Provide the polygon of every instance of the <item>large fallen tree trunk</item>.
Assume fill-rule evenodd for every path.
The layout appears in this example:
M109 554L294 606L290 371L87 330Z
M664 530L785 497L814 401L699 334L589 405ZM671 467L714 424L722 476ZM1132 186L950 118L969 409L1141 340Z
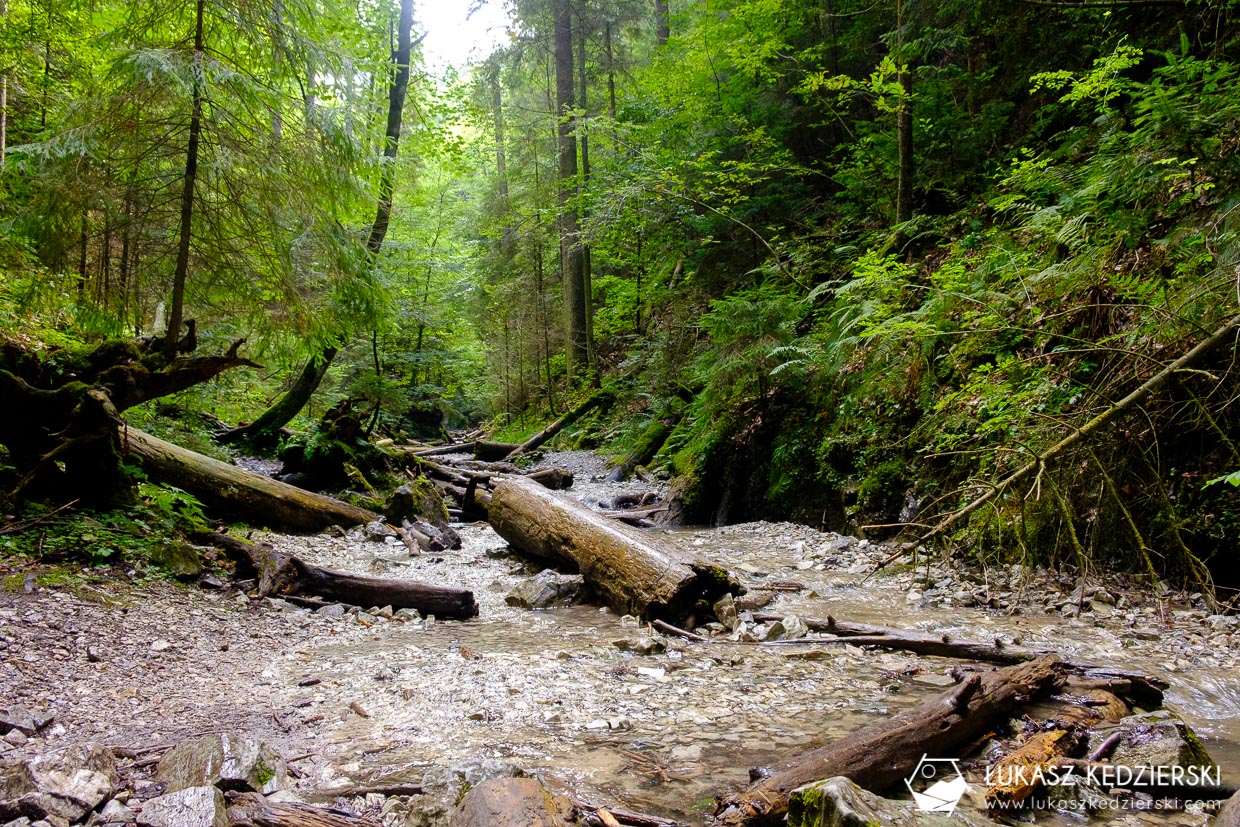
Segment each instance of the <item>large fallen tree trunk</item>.
M206 533L200 539L222 549L254 570L257 576L259 595L316 595L327 600L363 607L373 606L412 609L441 618L469 619L478 615L478 607L471 591L392 578L377 578L334 571L309 564L294 556L280 552L265 544L254 545L220 533Z
M196 453L159 439L134 428L128 428L123 436L126 449L138 457L149 478L175 486L193 495L213 511L223 515L234 516L261 525L296 531L317 531L331 525L351 526L375 520L378 515L364 509L263 476Z
M489 524L511 545L530 556L576 569L611 608L620 613L676 621L688 615L700 599L712 604L725 593L742 593L742 587L724 570L687 554L656 535L646 533L610 519L564 497L557 496L530 479L514 478L501 481L493 491L487 508Z
M610 402L611 398L608 392L600 390L596 392L583 402L565 414L559 419L511 450L503 459L512 459L520 454L535 450L556 435L564 428L595 408Z
M846 776L861 787L880 793L907 778L923 756L952 756L986 734L997 723L1005 720L1018 705L1064 684L1064 666L1052 656L982 674L972 676L930 703L859 731L792 759L742 792L725 797L717 801L715 823L721 827L752 827L781 824L787 812L790 793L801 785L836 776Z

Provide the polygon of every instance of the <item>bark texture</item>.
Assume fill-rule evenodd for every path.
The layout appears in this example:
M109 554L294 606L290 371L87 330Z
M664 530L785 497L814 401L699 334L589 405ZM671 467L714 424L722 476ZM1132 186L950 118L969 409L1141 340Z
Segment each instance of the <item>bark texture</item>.
M725 797L717 802L715 824L721 827L752 827L781 824L787 813L790 792L806 783L843 775L870 792L883 792L909 776L923 754L931 756L952 756L987 733L997 723L1006 719L1018 705L1064 684L1064 667L1055 657L1048 657L972 676L930 703L859 731L792 759L742 792Z
M530 479L511 478L496 484L487 509L489 523L502 537L520 551L538 559L577 570L610 607L618 613L677 622L692 612L700 599L712 604L724 594L744 591L725 570L687 554L660 537L620 523L550 491Z
M376 514L333 498L303 490L287 484L190 451L130 427L124 434L125 447L137 457L150 478L173 485L194 495L215 513L240 518L252 523L286 530L312 532L334 525L349 526L365 523L379 518Z

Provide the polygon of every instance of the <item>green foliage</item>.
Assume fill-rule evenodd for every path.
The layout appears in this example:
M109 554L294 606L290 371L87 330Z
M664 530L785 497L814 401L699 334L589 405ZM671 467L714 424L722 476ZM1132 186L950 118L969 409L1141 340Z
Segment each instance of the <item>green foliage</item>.
M75 562L97 565L147 565L167 544L183 542L184 535L205 530L208 526L200 502L191 495L171 487L143 482L139 484L139 496L132 506L107 512L53 511L44 505L32 504L11 525L26 526L23 530L0 536L0 558L16 558L35 563L53 564Z

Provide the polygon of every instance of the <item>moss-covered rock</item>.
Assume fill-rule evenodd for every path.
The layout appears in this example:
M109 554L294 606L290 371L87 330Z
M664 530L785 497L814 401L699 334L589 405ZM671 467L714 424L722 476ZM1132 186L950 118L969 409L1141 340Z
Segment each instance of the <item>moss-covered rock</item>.
M846 777L834 777L802 786L791 793L787 821L788 827L985 827L986 819L958 810L951 814L920 811L913 803L882 798L861 788Z
M446 505L439 491L427 477L418 478L397 488L388 498L383 508L383 514L389 521L399 524L402 519L407 519L413 522L420 519L442 529L448 529L448 514Z

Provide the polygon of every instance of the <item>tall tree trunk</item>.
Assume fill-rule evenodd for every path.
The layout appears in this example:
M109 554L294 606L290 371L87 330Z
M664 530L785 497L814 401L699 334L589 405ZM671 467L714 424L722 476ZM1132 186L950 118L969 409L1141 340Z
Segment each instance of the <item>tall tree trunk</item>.
M670 32L669 9L667 0L655 0L655 11L656 41L659 46L666 45L670 36Z
M395 160L399 143L403 111L410 73L412 37L413 0L402 0L397 45L392 54L392 69L384 151L384 162L381 174L376 215L367 240L367 248L372 266L382 246L390 221L395 178ZM333 344L325 347L308 361L289 390L255 421L249 425L231 430L221 437L221 441L230 442L242 440L274 442L278 431L296 416L308 402L319 385L338 352L338 346Z
M897 58L903 68L898 73L897 80L901 90L901 99L897 119L898 166L896 221L902 224L911 220L913 214L912 205L914 166L913 120L912 103L912 76L907 65L907 56L903 54L905 18L904 11L904 1L897 2L898 49L901 53Z
M162 353L169 362L175 357L184 315L184 297L186 280L189 267L195 182L197 173L202 114L202 87L204 70L204 56L203 27L205 0L196 0L195 32L194 37L192 108L180 206L180 226L176 260L174 267L172 295L167 329Z
M502 222L500 251L505 266L510 262L514 254L514 232L510 219L510 199L506 153L502 85L497 68L492 80L497 184L497 193Z
M608 115L614 121L617 116L616 89L614 66L614 49L612 37L611 22L608 18L604 26L604 40L608 94Z
M0 76L0 170L4 167L7 150L7 132L8 122L7 115L8 103L7 74ZM0 0L0 20L7 20L8 8L8 0Z
M561 268L566 340L566 358L570 381L583 375L588 365L587 315L582 248L579 242L579 222L575 198L577 193L578 175L577 146L572 115L575 105L573 60L572 12L570 0L554 0L554 44L558 161L558 191Z
M601 380L597 365L593 329L592 259L590 246L583 238L580 243L582 262L582 286L585 308L585 335L588 363L590 367L593 386L599 387ZM586 3L582 0L578 6L578 80L580 92L578 103L587 120L589 116L588 101L588 87L586 65ZM588 192L590 174L589 143L588 129L583 121L580 133L581 161L581 192ZM580 210L580 223L584 224L588 219L588 211L583 206Z

